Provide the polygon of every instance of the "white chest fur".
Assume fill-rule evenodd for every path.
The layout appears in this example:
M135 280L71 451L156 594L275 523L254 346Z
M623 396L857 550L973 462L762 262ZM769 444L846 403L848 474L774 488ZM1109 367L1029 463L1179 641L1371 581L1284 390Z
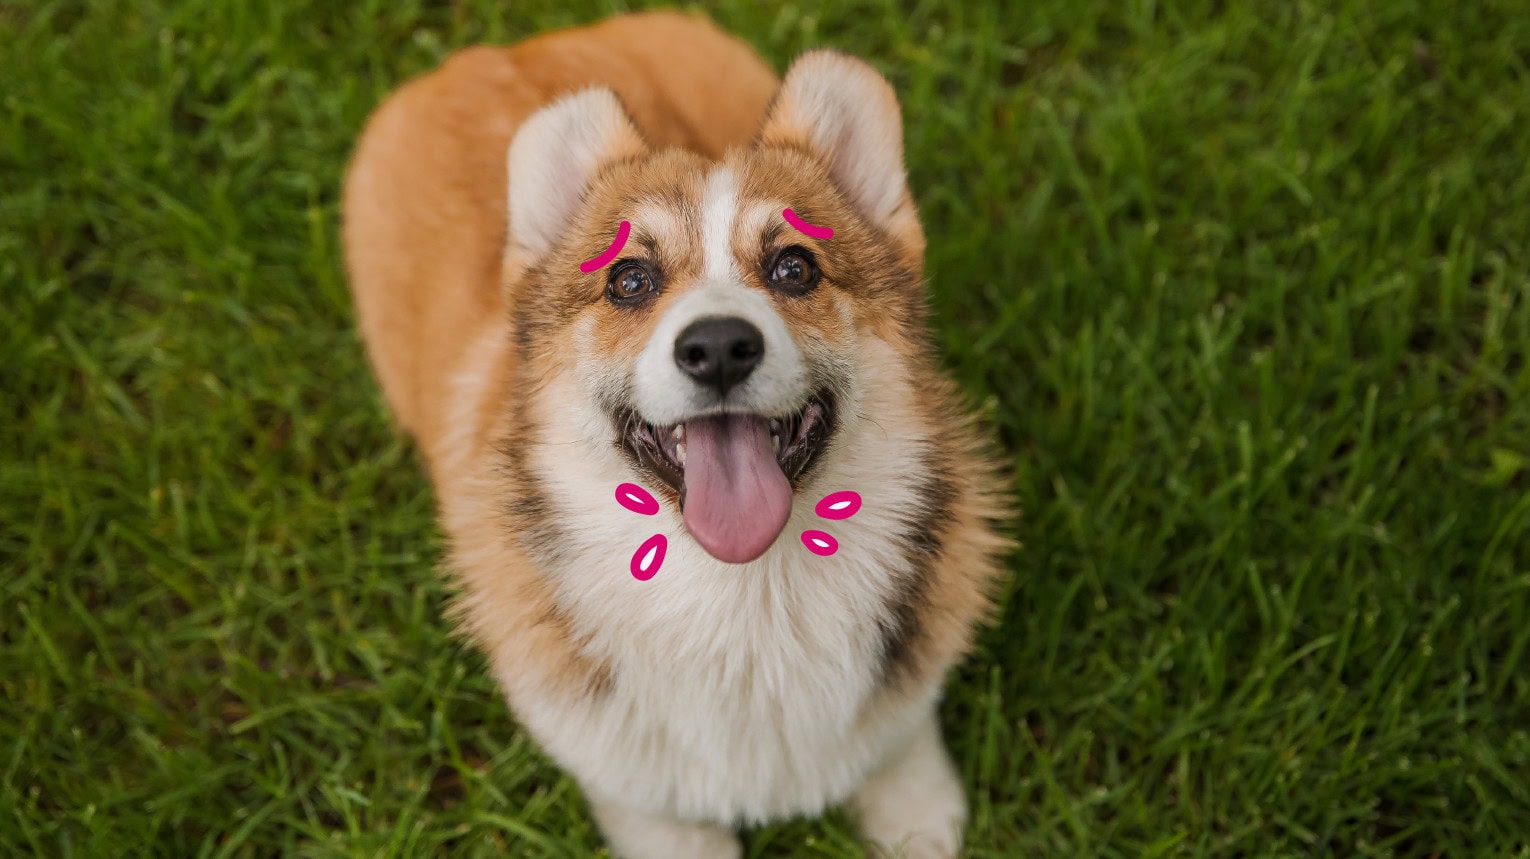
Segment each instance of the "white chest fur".
M850 422L841 432L842 450L868 452L826 460L811 495L799 495L784 534L763 557L747 565L726 565L710 557L687 536L677 510L646 517L617 506L613 491L625 469L613 449L581 445L544 445L535 454L570 542L556 576L558 600L590 656L611 666L614 680L609 690L574 709L515 699L518 714L549 752L587 788L636 808L686 818L737 822L813 813L845 797L913 726L936 691L933 686L905 709L870 711L867 706L880 681L881 639L894 586L905 562L897 537L907 521L918 518L917 439L900 434L896 421ZM654 579L639 582L627 572L631 554L654 532L667 535L669 551ZM828 523L812 510L822 493L855 488L866 501L853 519ZM814 556L797 538L808 527L830 531L840 542L833 557ZM570 412L578 414L577 398L552 397Z
M691 819L747 821L818 811L852 791L919 712L867 718L864 710L878 680L878 586L870 572L817 557L785 541L754 566L732 568L707 558L681 538L654 580L639 583L627 574L625 558L609 558L591 578L604 580L597 588L569 599L579 633L590 635L589 652L613 667L612 687L573 712L542 712L534 703L521 714L551 753L589 788L636 808ZM631 546L647 535L635 528Z

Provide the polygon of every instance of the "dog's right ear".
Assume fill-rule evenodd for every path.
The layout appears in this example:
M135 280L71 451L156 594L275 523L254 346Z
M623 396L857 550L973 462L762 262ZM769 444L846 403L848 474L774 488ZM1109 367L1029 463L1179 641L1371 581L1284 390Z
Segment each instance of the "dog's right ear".
M647 146L612 90L594 87L560 98L532 114L515 134L508 151L508 230L510 247L532 261L546 254L565 232L599 167L607 161L644 154Z

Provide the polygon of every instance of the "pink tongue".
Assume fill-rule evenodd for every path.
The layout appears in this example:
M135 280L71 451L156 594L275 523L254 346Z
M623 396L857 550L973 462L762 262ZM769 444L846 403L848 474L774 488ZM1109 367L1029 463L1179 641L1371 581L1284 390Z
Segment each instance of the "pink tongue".
M767 550L784 527L792 506L792 489L774 456L767 421L758 417L731 415L691 420L685 424L686 459L684 465L685 494L682 514L688 531L713 557L728 563L744 563L756 559Z

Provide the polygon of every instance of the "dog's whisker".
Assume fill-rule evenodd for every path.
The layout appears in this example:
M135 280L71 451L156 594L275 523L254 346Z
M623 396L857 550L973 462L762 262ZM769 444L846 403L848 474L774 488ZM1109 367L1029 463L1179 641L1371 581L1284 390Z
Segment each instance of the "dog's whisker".
M864 412L857 409L855 413L857 417L874 425L882 432L883 437L883 441L888 441L890 437L885 428L874 418Z

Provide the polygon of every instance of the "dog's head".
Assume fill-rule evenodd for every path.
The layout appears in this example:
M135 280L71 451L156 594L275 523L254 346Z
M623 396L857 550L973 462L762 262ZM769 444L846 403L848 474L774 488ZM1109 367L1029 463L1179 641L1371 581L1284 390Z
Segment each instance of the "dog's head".
M755 559L777 540L799 492L842 450L847 426L874 418L859 411L878 375L868 369L874 354L913 358L924 353L922 270L924 239L905 178L899 105L890 86L869 65L838 54L816 51L791 67L755 141L715 162L684 150L650 148L611 92L594 88L563 98L534 114L516 135L509 152L509 244L505 263L523 375L534 390L566 392L540 419L547 439L594 441L619 455L628 474L612 480L635 479L680 502L687 530L711 556L735 564ZM586 272L581 264L608 254L621 232L628 233L614 257Z

